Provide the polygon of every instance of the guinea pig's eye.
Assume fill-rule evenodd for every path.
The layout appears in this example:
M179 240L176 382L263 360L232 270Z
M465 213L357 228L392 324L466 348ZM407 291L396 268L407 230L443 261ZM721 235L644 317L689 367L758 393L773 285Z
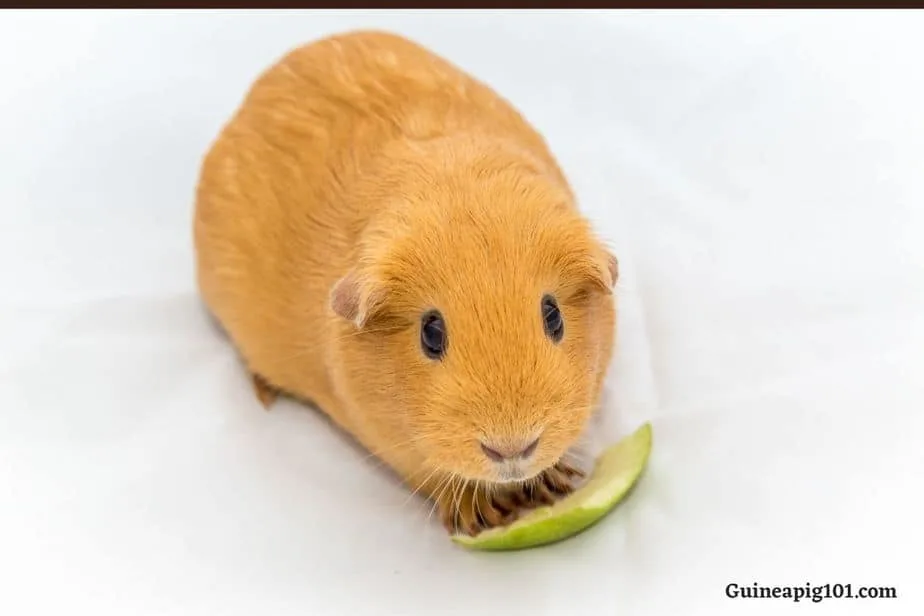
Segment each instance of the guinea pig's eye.
M423 316L421 324L421 346L424 353L431 359L441 359L445 353L447 344L447 338L445 325L442 317L439 312L434 311L428 313Z
M547 295L543 298L541 306L545 332L552 341L557 343L562 339L564 331L564 325L562 316L556 301L553 297Z

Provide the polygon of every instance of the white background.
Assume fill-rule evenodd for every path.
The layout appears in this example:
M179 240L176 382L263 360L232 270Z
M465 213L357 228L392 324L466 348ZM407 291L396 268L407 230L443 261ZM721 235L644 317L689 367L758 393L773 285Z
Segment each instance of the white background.
M742 614L923 614L924 361L924 14L920 13L304 13L2 13L0 17L0 614L154 615L581 614L632 616ZM286 402L270 413L261 411L234 356L202 317L192 277L191 205L200 158L257 73L297 44L352 27L386 28L414 37L498 89L547 136L590 214L623 259L621 343L596 436L601 442L619 437L650 418L656 442L649 470L629 501L593 530L557 546L514 554L473 554L452 546L425 503L416 500L315 413ZM724 598L729 582L789 585L843 583L897 586L897 601L836 601L814 604Z

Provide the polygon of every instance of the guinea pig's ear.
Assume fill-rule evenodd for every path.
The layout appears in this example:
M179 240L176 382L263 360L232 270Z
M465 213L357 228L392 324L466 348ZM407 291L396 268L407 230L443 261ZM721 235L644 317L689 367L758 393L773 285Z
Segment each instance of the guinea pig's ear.
M604 249L594 250L590 257L583 260L579 272L585 289L589 286L594 290L605 293L612 293L619 277L619 268L618 259L610 252Z
M329 304L333 312L340 317L351 322L358 328L363 328L382 301L382 293L374 284L355 270L351 270L334 284L330 292Z
M608 282L611 289L615 286L619 279L619 263L617 257L612 252L604 251L607 263L607 267L609 275L609 279Z

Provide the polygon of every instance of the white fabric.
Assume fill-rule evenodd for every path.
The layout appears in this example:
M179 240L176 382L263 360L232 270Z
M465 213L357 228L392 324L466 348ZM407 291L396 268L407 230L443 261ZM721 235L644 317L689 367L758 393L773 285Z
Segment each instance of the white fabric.
M924 360L924 16L920 13L342 13L2 13L0 24L0 614L92 613L97 615L376 614L922 614ZM424 506L312 411L287 403L263 413L231 351L202 316L192 279L191 206L200 157L257 74L293 45L356 27L390 29L412 36L488 82L515 103L548 137L583 202L622 257L620 345L596 439L606 443L651 418L656 441L649 471L629 500L597 527L560 545L516 554L473 554L452 545ZM898 600L802 602L726 599L726 584L872 584L898 587Z

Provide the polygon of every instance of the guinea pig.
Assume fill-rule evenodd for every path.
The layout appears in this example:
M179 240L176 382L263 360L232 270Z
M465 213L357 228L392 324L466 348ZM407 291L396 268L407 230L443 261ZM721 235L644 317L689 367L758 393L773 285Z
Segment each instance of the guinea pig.
M543 138L513 106L484 84L415 42L384 32L359 31L331 36L292 50L258 77L205 155L196 192L194 231L197 283L206 308L222 326L253 379L255 392L266 408L282 393L315 406L399 475L409 488L433 500L448 531L473 533L514 520L524 509L550 502L574 489L582 473L564 457L582 434L597 405L614 346L618 261L577 208L574 194Z

